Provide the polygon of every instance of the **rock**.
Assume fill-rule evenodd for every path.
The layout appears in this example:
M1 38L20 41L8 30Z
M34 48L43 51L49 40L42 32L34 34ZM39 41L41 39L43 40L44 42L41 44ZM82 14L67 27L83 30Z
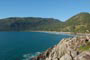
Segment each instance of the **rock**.
M64 56L59 59L61 60L72 60L72 58L69 54L65 54Z
M90 60L90 50L89 52L85 51L87 52L81 51L79 50L80 46L85 46L87 42L90 42L90 41L87 41L86 43L86 39L88 40L90 40L89 38L90 36L88 36L88 39L87 38L86 36L80 36L72 38L67 38L62 40L56 45L54 47L50 48L43 53L42 52L42 56L46 57L41 59L44 60ZM39 58L39 60L40 60L40 59Z
M75 56L75 60L90 60L90 51L87 51L83 52L79 55L76 57Z

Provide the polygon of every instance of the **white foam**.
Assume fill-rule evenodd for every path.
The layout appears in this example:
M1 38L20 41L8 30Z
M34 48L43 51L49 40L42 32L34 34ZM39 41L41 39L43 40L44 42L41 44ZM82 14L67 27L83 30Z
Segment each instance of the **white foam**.
M38 55L42 53L41 52L37 52L33 54L27 53L29 54L24 54L23 57L24 59L21 60L31 60L29 59L33 58Z

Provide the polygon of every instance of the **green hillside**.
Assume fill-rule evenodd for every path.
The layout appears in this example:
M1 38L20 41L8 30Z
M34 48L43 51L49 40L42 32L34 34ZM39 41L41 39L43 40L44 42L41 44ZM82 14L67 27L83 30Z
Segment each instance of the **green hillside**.
M62 26L62 22L56 19L53 19L53 18L36 18L36 17L26 17L26 18L19 18L19 17L6 18L6 19L2 19L0 20L0 31L58 31L60 30L59 27L61 27ZM58 28L58 29L57 29Z
M71 32L80 32L85 33L86 32L90 32L90 14L86 12L82 12L78 14L77 14L74 16L70 18L64 22L61 21L57 19L49 18L45 18L31 17L21 17L23 18L19 17L13 17L2 19L0 19L0 31L56 31Z
M90 30L90 14L86 12L82 12L78 14L77 14L66 21L65 24L66 24L65 27L64 31L69 31L80 32L84 33L82 32L89 32Z

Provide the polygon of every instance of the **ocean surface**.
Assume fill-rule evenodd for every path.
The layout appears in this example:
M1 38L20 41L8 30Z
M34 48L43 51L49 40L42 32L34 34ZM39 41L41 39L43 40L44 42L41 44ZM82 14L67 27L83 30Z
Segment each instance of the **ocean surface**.
M0 60L26 60L38 54L40 54L40 52L42 52L58 43L62 38L65 38L72 37L66 34L57 34L53 33L55 34L50 33L38 32L0 32Z

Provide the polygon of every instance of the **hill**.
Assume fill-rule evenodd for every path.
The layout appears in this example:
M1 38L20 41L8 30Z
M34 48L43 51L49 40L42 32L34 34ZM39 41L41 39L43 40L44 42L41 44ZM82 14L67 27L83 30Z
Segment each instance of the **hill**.
M57 19L51 18L46 18L32 17L21 17L23 18L19 17L13 17L2 19L0 19L0 31L28 31L26 32L33 31L56 31L71 32L76 32L74 33L79 32L85 33L86 32L90 32L90 14L87 12L82 12L78 14L77 14L74 16L70 18L64 22L61 21Z
M82 12L78 14L77 14L66 21L65 24L63 31L69 31L80 32L84 33L82 32L89 32L90 30L90 14L86 12Z
M18 17L12 17L8 18L2 19L0 21L0 31L59 31L60 29L59 30L60 26L61 28L62 22L56 19L50 18L43 18L29 17L22 18Z

